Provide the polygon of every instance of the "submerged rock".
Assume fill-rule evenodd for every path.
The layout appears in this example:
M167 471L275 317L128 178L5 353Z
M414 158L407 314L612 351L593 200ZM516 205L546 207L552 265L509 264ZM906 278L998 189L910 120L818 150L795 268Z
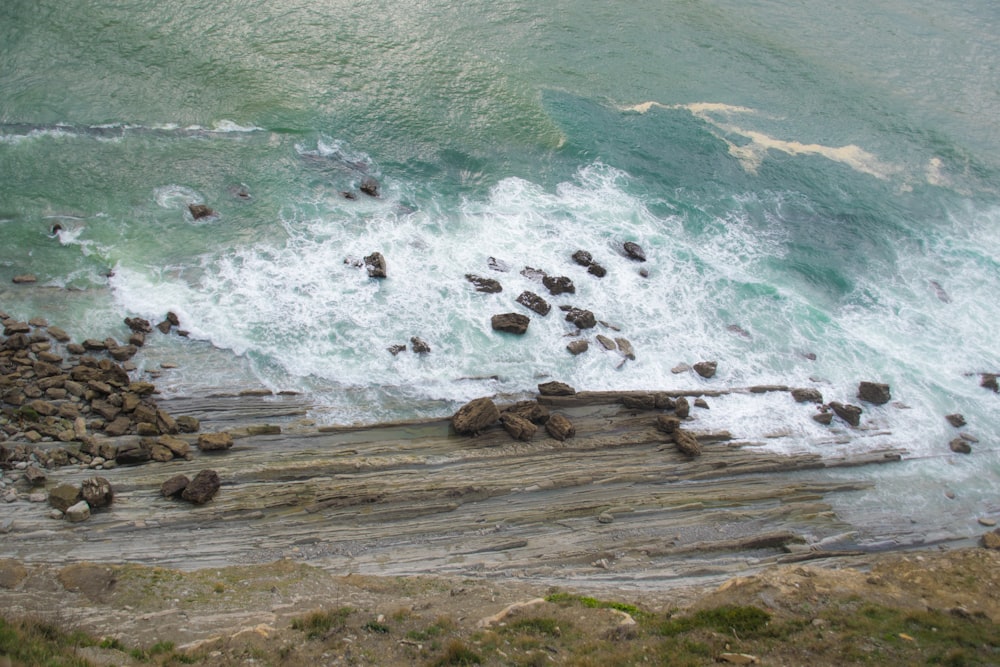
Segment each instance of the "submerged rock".
M497 293L502 292L502 285L497 281L493 279L479 276L474 274L466 274L465 277L468 281L474 285L476 291L486 293Z
M863 411L860 407L850 404L844 404L837 402L831 402L829 405L835 414L852 426L857 427L860 422L860 416Z
M646 255L643 249L636 243L630 241L623 244L623 250L626 256L630 259L641 262L647 261Z
M705 379L709 379L715 376L717 369L717 361L702 361L694 364L693 368L698 375Z
M203 204L190 204L188 207L190 213L195 220L201 219L215 215L215 212L209 207Z
M384 256L379 252L375 252L363 258L369 277L383 279L387 277L387 265Z

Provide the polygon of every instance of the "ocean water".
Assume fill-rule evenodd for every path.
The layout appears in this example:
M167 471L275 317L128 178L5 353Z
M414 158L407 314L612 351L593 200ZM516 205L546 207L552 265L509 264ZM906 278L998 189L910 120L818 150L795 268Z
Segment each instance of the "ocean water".
M167 361L181 364L157 380L166 394L198 394L260 386L312 395L321 424L449 415L461 402L480 395L522 396L552 378L583 390L778 385L817 386L828 400L854 401L860 379L890 383L895 402L865 409L862 436L836 445L844 427L820 428L785 394L722 397L697 416L701 425L767 441L772 448L829 452L894 444L910 451L910 463L869 473L877 487L856 497L844 513L888 512L885 522L928 519L928 540L945 529L972 535L976 516L1000 516L1000 398L979 386L979 372L1000 371L995 331L1000 307L1000 5L984 1L662 1L603 6L574 1L266 2L93 2L75 8L49 0L5 0L0 11L0 309L22 318L41 314L78 337L127 336L122 318L177 313L190 337L157 337L140 359L144 371ZM575 358L564 349L575 329L561 318L560 304L590 309L603 324L588 332L591 350ZM978 441L971 456L951 455L946 443L957 434L943 415L963 413ZM518 311L533 317L523 338L492 332L490 316ZM571 277L577 293L552 297L523 267ZM636 350L635 361L599 349L594 334L626 337ZM526 289L546 297L555 306L547 318L533 315L514 301ZM710 382L672 368L705 359L719 360L719 375ZM376 250L387 258L388 279L371 280L357 261ZM608 270L599 280L569 258L582 248ZM464 277L469 273L500 280L502 293L479 294ZM430 355L386 351L414 335L430 343ZM381 197L346 199L368 175L380 181ZM621 252L626 240L640 244L649 261L637 264ZM206 203L218 215L195 221L186 207ZM38 276L36 287L11 284L23 272Z

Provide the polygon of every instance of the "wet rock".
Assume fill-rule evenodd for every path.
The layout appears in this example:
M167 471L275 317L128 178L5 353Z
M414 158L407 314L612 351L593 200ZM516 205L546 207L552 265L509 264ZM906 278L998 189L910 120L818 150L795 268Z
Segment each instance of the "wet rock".
M690 414L690 403L686 397L681 396L676 399L674 408L676 416L681 419L687 419Z
M966 421L963 415L956 413L954 414L950 414L945 417L949 424L956 428L959 428L966 425Z
M149 447L141 441L137 440L119 445L114 459L118 465L124 465L141 464L148 462L151 457Z
M888 384L877 383L865 381L859 383L858 394L859 399L873 404L880 405L887 403L891 400L890 388Z
M588 252L584 250L578 250L572 254L572 258L576 263L582 266L586 267L590 266L593 262L592 255Z
M537 430L537 426L529 420L510 412L505 412L500 415L500 420L505 430L515 439L525 441L530 440L535 434Z
M529 291L523 291L516 299L517 302L538 314L544 316L550 312L551 306L545 299L534 293Z
M575 436L576 433L575 428L567 417L559 413L553 413L545 424L546 430L552 437L560 441Z
M386 261L383 255L377 251L363 258L369 277L383 279L387 277L387 268Z
M591 311L577 308L569 308L566 313L565 320L571 323L579 329L586 329L595 327L597 323L595 316Z
M71 522L75 523L84 521L90 518L91 514L91 509L87 501L81 500L65 510L65 518Z
M601 265L595 262L588 266L588 273L596 277L601 278L607 274L607 270Z
M212 470L202 470L189 482L181 493L181 498L196 504L203 504L211 500L216 494L221 486L221 481L216 471Z
M536 281L542 281L547 275L545 271L528 266L521 270L520 274L528 279Z
M646 255L643 249L636 243L630 241L623 244L623 250L626 256L630 259L641 262L647 261Z
M997 374L989 373L983 373L981 376L980 386L991 390L996 393L1000 391L1000 385L998 385Z
M81 484L81 495L83 500L87 502L90 508L95 509L108 506L113 502L114 494L110 481L105 478L99 476L95 476L84 480Z
M622 337L616 337L615 340L619 351L627 360L635 360L636 358L632 344L626 339Z
M497 281L493 279L479 276L474 274L466 274L465 277L475 287L476 291L486 293L497 293L502 292L502 285Z
M68 483L61 483L54 488L49 492L48 499L49 504L56 509L64 512L70 507L78 502L81 498L81 490L79 486Z
M33 274L20 274L16 275L12 278L12 282L16 284L26 284L33 283L37 282L37 277Z
M416 336L410 338L410 340L413 352L417 354L426 354L431 352L431 348L428 343L421 338Z
M696 373L703 378L709 379L715 376L717 369L717 361L702 361L694 364L693 368Z
M709 405L705 399L700 397L695 399L693 403L694 407L702 409L710 409Z
M197 447L202 451L224 451L230 449L233 445L233 439L231 434L224 432L202 434L198 436Z
M125 318L124 322L132 332L139 333L152 333L152 325L147 319L135 317L137 318Z
M523 335L526 331L530 322L530 318L522 314L516 313L506 313L502 314L493 315L491 319L491 327L495 330L518 335Z
M813 388L796 388L791 391L791 394L794 400L799 403L810 402L819 404L823 402L823 398L821 392Z
M598 342L605 350L610 351L614 350L618 347L614 340L609 337L602 334L597 334L596 338Z
M586 352L589 348L589 344L587 340L583 339L579 339L570 342L567 346L567 350L574 355L578 355Z
M510 272L510 265L506 262L502 260L498 259L494 257L489 257L487 261L487 266L492 270L499 272Z
M188 477L182 474L178 474L163 482L160 488L160 492L163 497L176 497L180 495L188 485L190 481Z
M215 213L211 208L203 204L189 204L188 209L192 216L196 220L213 216Z
M575 286L570 278L565 276L545 276L542 280L543 285L547 288L552 295L558 295L567 293L571 294L575 293Z
M499 410L491 399L487 397L481 397L473 400L461 407L452 417L452 426L456 433L463 435L475 435L497 421L500 417Z
M378 198L380 195L380 185L376 179L370 176L367 176L362 179L359 189L362 193L374 198Z
M557 381L552 381L539 384L537 386L539 394L543 396L570 396L576 394L576 390L568 384Z
M956 438L950 441L949 446L951 450L956 453L969 454L971 453L971 446L968 441L962 438Z
M860 407L850 404L844 404L837 402L831 402L829 405L835 414L852 426L857 427L860 422L860 416L863 411Z

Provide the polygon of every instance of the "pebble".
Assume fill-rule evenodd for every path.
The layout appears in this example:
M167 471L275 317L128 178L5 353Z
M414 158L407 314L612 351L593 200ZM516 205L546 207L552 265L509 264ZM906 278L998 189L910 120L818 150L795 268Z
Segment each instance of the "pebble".
M609 512L602 512L598 517L598 521L603 524L609 524L614 522L614 516Z
M28 467L28 463L24 461L20 461L15 464L15 469L18 470L24 470Z
M18 494L14 489L10 490L4 495L3 500L8 503L12 503L18 500Z
M47 494L44 492L36 492L30 494L28 498L29 502L36 503L41 503L47 501Z
M0 521L0 534L6 534L12 531L14 526L13 519L9 518Z
M63 512L57 509L53 509L48 513L49 519L60 520L63 518Z
M989 527L995 526L997 524L996 520L989 518L983 517L978 518L978 523L984 526Z

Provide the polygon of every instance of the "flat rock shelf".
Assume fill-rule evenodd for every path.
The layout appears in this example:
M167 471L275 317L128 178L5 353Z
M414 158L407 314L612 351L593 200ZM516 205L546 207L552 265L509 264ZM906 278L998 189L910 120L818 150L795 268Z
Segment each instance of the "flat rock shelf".
M578 435L561 442L540 432L529 442L514 441L498 424L473 437L455 435L446 419L350 427L314 427L304 397L243 395L161 400L169 413L200 418L203 431L227 430L236 444L224 453L196 452L193 459L115 468L100 472L115 488L114 503L81 524L51 520L48 505L20 500L3 508L14 528L3 537L3 555L33 564L140 563L187 570L297 559L340 574L486 576L585 586L644 587L692 577L724 577L776 563L863 553L865 546L852 540L854 528L838 517L829 497L868 489L864 476L829 475L830 468L855 469L900 461L906 452L896 447L864 447L863 453L830 457L813 454L782 455L722 432L698 432L696 422L686 425L702 445L703 455L688 459L656 426L657 411L625 408L617 391L538 399L572 419ZM223 485L213 501L199 507L160 496L160 484L178 473L193 476L207 467L218 472ZM48 471L49 485L86 480L95 471L69 466Z

